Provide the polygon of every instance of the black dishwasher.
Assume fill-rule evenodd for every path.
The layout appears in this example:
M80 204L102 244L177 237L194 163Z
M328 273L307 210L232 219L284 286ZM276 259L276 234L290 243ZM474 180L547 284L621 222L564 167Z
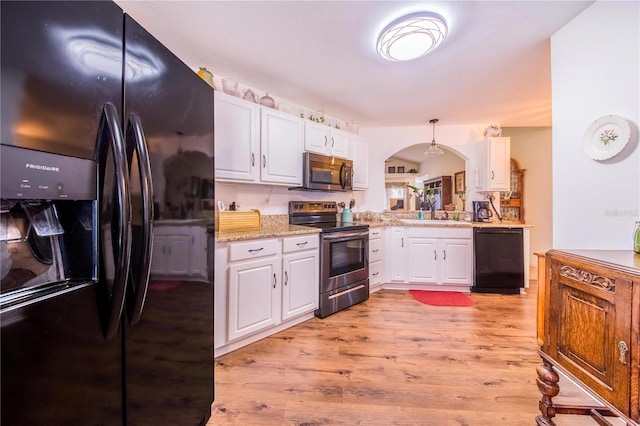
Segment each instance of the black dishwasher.
M523 230L519 228L497 227L489 227L485 228L474 228L474 281L471 291L481 293L519 294L524 286Z

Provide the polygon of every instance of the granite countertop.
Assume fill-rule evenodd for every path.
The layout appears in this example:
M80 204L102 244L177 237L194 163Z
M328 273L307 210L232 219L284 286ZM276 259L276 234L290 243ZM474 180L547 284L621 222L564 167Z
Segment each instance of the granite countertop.
M514 222L497 222L483 223L462 221L442 220L412 220L409 222L394 218L388 220L366 221L355 221L358 223L366 224L373 228L378 227L396 226L413 227L437 227L476 228L494 228L498 227L505 228L530 228L532 225Z
M322 232L320 228L316 228L304 226L285 224L287 223L271 223L263 225L260 229L241 231L216 231L214 234L215 242L219 243L226 242L243 241L247 240L273 238L318 233Z
M316 233L320 233L322 229L306 226L292 225L279 221L264 223L260 230L224 231L215 231L214 235L215 241L219 243L283 237ZM486 228L497 227L520 228L527 228L532 227L532 225L508 222L497 223L479 223L462 221L428 220L407 222L397 219L389 219L391 220L357 221L353 223L367 225L371 228L376 228L392 226L417 227L439 227L462 228L472 228L477 227Z

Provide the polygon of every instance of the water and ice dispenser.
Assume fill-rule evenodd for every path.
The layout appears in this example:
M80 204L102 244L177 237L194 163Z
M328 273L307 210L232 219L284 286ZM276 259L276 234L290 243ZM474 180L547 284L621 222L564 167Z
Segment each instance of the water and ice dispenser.
M2 310L49 286L64 285L95 280L97 276L96 181L96 167L93 161L37 151L11 146L1 145L0 258L0 293Z

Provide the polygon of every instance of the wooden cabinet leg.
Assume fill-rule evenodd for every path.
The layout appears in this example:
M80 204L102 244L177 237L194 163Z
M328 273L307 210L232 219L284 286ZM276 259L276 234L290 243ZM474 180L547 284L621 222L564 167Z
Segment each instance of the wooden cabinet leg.
M552 419L556 414L556 410L551 399L559 394L559 376L553 369L552 364L543 359L543 364L537 367L537 384L538 388L542 394L542 398L539 402L539 409L542 414L536 417L536 424L539 426L554 426L555 424Z

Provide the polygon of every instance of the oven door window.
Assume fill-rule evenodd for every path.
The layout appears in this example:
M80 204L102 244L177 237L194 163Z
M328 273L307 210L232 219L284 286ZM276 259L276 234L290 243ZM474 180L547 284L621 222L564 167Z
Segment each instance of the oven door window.
M334 277L362 269L366 267L366 238L359 238L357 239L351 239L343 241L330 242L330 277Z

